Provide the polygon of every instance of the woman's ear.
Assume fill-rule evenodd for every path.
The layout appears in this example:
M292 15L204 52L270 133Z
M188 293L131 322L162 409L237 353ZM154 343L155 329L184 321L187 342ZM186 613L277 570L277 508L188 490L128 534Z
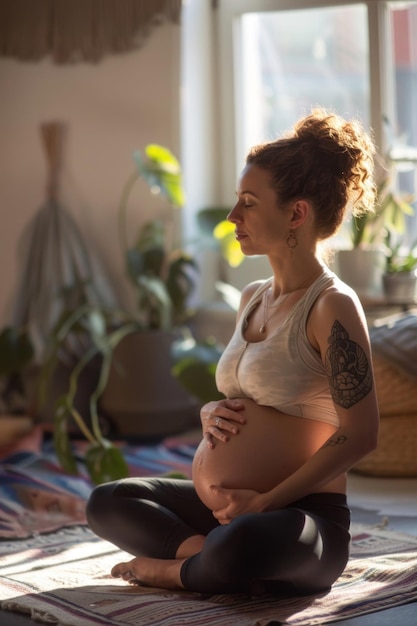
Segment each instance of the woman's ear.
M309 202L303 199L296 201L292 207L291 228L297 228L303 224L304 224L306 220L309 216L311 212L311 206Z

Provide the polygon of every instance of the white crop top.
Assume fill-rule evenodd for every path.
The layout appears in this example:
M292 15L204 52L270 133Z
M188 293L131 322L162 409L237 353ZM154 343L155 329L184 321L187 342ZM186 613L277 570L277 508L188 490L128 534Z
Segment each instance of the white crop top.
M320 355L311 345L307 337L306 326L309 313L315 301L323 290L338 281L337 276L324 266L323 272L294 305L284 323L271 335L262 341L254 343L246 341L243 336L245 323L253 309L258 305L265 290L271 286L272 278L266 281L256 292L245 307L231 339L220 358L216 372L216 381L218 388L228 398L246 397L252 399L259 405L270 406L287 414L325 422L338 426L339 421L331 395L328 381Z

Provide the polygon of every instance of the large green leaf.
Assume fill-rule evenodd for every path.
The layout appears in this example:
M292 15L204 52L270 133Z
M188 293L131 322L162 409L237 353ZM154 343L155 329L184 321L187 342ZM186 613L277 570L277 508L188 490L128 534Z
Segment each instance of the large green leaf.
M152 220L145 223L140 229L136 244L136 247L140 250L145 251L149 249L159 248L164 249L165 247L165 232L166 228L164 223L160 220Z
M225 397L218 391L215 380L215 374L218 361L223 351L223 346L219 344L214 340L208 339L202 342L196 342L190 335L173 342L172 348L172 355L174 364L172 368L172 373L186 390L196 397L203 403L207 402L214 399L220 399Z
M143 275L137 278L137 292L138 314L140 321L150 328L169 329L172 325L172 302L164 282L160 278Z
M216 363L205 363L200 361L195 358L185 358L177 363L172 370L173 374L185 389L200 400L203 404L212 400L221 399L225 397L218 391L215 380Z
M194 288L194 280L191 275L190 270L195 273L198 269L198 266L194 259L188 254L183 252L178 252L171 261L169 267L166 282L167 290L171 299L173 307L173 318L174 323L181 323L185 321L186 303Z
M175 156L167 149L157 144L150 144L145 147L145 159L139 151L134 152L133 157L140 175L147 183L151 190L156 190L161 192L166 195L171 204L177 207L182 207L185 202L185 194L182 185L181 167Z
M197 224L202 234L208 235L213 238L213 232L218 223L226 221L227 216L231 209L227 207L219 207L215 206L213 207L207 207L200 210L197 214Z
M87 450L85 459L87 468L93 483L98 484L124 478L128 475L128 466L120 449L115 446L108 440L103 440L102 444L93 444Z

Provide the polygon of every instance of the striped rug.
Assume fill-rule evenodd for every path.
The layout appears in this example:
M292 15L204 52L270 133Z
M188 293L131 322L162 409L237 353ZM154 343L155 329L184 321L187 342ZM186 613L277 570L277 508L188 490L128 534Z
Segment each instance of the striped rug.
M42 439L42 433L38 432L6 454L0 454L0 538L22 538L29 537L36 533L44 533L54 531L66 526L85 524L85 505L92 488L84 463L85 443L80 441L74 441L73 446L79 474L75 476L65 473L57 460L52 441ZM138 476L161 475L175 471L190 477L192 460L198 440L196 436L171 437L157 443L144 445L119 444L128 465L130 476Z
M351 559L344 573L327 595L293 599L275 598L270 596L248 597L240 595L207 596L186 592L170 592L158 589L131 586L120 580L110 578L109 572L113 564L130 557L106 542L94 537L86 526L75 526L29 539L3 540L0 545L0 601L2 610L29 613L36 622L52 623L63 626L131 625L139 626L265 626L280 623L296 626L315 625L356 616L409 602L417 598L417 538L378 528L354 526Z

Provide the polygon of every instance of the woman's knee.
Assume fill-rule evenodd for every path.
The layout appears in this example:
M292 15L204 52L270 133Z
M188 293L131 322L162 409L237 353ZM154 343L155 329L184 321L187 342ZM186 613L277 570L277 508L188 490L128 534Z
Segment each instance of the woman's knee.
M98 485L94 488L89 497L86 508L86 515L89 526L94 530L101 525L101 524L115 505L114 501L114 490L117 482Z
M257 543L254 534L254 518L258 514L245 514L228 524L217 528L207 536L204 549L206 561L219 578L225 582L236 582L240 580L244 580L250 577L248 570L253 561Z

